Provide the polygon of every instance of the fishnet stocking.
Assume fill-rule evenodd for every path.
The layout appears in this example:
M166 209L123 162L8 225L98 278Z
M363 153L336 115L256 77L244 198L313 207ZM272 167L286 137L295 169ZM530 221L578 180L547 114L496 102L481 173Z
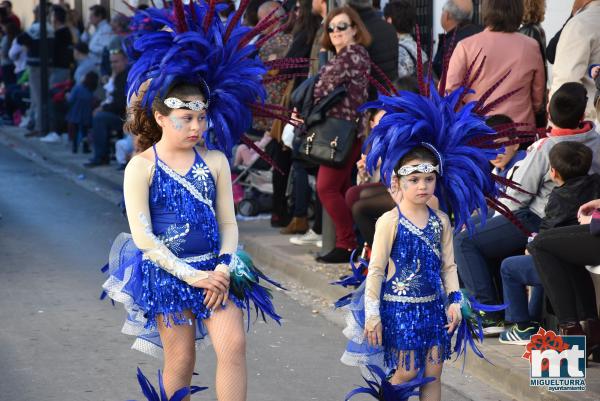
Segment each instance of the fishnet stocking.
M190 324L186 324L176 325L171 319L169 327L166 327L165 321L162 315L158 315L158 329L164 352L163 381L166 392L169 398L179 389L190 386L195 362L195 332L196 328L194 316L188 309L184 313L186 317L190 319ZM189 401L189 396L182 401Z
M217 358L216 383L217 400L222 401L245 401L247 390L246 351L244 324L242 311L229 301L226 308L216 310L210 318L204 321L211 339Z
M441 401L441 378L443 363L434 363L429 359L438 360L438 347L432 347L426 363L424 377L435 377L436 380L426 384L419 389L420 393L419 401ZM416 377L418 373L416 369L406 370L401 366L399 366L390 380L391 384L398 384L406 382ZM414 366L414 352L411 352L410 362L410 366ZM401 353L400 358L405 357Z

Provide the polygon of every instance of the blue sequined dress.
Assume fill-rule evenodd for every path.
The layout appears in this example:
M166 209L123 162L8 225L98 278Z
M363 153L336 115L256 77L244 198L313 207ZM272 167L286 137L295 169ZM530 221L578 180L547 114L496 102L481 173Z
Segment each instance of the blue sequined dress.
M122 333L137 336L132 348L157 357L162 354L162 347L156 326L158 315L169 316L176 325L189 323L182 312L190 309L196 317L196 340L206 338L207 332L202 320L210 317L211 312L203 303L205 290L193 287L166 271L150 260L143 257L143 253L135 245L130 234L122 233L116 239L111 249L108 267L109 277L103 286L104 291L112 300L123 303L128 315ZM178 258L198 270L214 270L219 262L219 231L214 208L216 204L216 184L206 163L195 149L195 161L186 175L180 175L159 159L155 149L155 172L149 190L149 200L152 234ZM251 300L259 304L259 310L279 321L279 316L275 313L268 290L258 284L258 277L271 281L250 265L246 257L244 261L234 254L230 266L231 281L229 298L239 307L249 310Z
M451 357L451 336L444 327L447 323L444 303L445 299L440 273L442 265L441 251L442 220L430 209L428 223L423 229L418 228L398 211L399 215L397 230L390 256L396 268L392 276L382 284L380 311L382 326L382 347L369 347L363 334L365 324L364 283L355 292L350 303L345 307L347 311L347 326L344 332L349 341L342 359L344 363L355 366L371 364L387 368L388 372L400 366L407 368L420 368L428 360L438 363ZM438 347L439 352L434 354L430 353L431 347ZM415 356L413 365L410 358L412 352Z

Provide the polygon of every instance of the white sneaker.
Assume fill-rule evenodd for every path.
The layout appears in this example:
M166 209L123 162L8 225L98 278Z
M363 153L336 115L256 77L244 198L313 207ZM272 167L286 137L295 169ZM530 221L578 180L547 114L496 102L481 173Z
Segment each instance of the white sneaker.
M59 142L61 141L61 137L56 132L52 132L41 138L40 137L40 141L47 143L54 143Z
M19 125L20 128L27 128L28 124L29 124L30 118L28 116L23 116Z
M320 242L322 242L322 236L317 234L310 228L304 235L300 236L294 236L289 239L290 243L297 245L316 245Z

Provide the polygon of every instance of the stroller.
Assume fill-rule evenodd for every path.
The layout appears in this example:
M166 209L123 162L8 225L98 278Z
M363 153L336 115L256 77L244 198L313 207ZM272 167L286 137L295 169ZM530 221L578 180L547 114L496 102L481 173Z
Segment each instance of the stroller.
M232 172L232 179L234 202L237 213L243 216L248 217L256 216L262 213L266 213L271 211L273 206L273 189L272 178L273 170L270 165L263 160L258 158L248 166L239 166L234 168ZM268 144L265 150L269 154L271 145L275 145L274 141Z

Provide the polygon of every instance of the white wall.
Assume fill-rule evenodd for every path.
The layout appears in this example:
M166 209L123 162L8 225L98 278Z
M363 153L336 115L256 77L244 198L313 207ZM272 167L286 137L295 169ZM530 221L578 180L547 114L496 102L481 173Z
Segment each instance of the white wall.
M568 0L546 0L547 6L546 11L545 20L542 24L548 41L553 37L555 33L559 31L570 14L573 2ZM439 33L443 32L440 22L443 4L444 4L446 0L432 0L434 4L434 38L437 39Z

